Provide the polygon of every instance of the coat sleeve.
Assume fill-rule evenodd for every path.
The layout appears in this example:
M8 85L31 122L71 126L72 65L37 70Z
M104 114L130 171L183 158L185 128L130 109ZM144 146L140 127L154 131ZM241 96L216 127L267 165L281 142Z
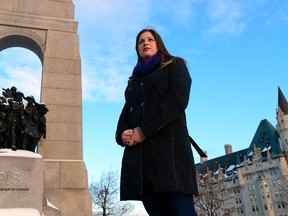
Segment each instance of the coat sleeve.
M157 109L153 112L148 114L143 121L139 126L142 130L146 137L147 138L151 137L168 124L178 118L180 114L184 113L189 101L190 90L192 81L190 76L185 62L181 58L176 58L171 64L167 66L168 67L168 88L166 97Z
M122 141L122 135L123 131L127 130L128 128L129 130L128 121L127 113L127 109L126 102L123 108L119 117L119 119L117 125L115 137L117 143L122 146L124 147L125 146L123 142Z

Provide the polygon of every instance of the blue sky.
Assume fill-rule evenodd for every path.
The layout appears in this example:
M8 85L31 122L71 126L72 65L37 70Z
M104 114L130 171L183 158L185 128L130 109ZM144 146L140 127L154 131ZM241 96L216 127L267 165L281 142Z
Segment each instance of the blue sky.
M189 131L202 149L207 151L210 159L224 155L224 144L232 144L234 152L248 147L261 120L266 118L276 127L277 89L279 85L288 99L288 2L281 0L176 0L128 0L124 1L116 0L74 0L75 8L75 18L79 22L80 52L82 61L83 87L83 134L84 158L90 179L98 177L104 169L120 169L123 149L115 143L114 136L118 117L124 102L123 94L127 81L136 62L136 55L134 46L136 34L144 27L153 27L160 33L169 51L174 55L183 57L187 60L192 80L190 102L186 111ZM41 75L41 63L37 56L32 52L22 49L10 48L0 52L0 87L10 87L14 85L26 95L30 94L39 98ZM199 163L199 157L193 148L195 161Z
M99 171L110 166L120 168L122 153L123 149L115 144L114 135L119 113L124 103L123 94L127 81L136 62L136 56L134 46L136 34L143 28L151 26L160 33L169 51L174 55L181 56L187 60L192 78L192 85L190 103L187 109L187 119L190 133L202 148L208 152L209 158L217 157L224 154L224 145L228 143L233 145L233 152L248 147L261 120L266 119L276 126L277 91L278 85L288 97L288 2L279 0L241 0L180 0L176 1L166 0L128 0L88 1L76 0L76 18L79 22L80 45L81 49L84 95L84 157L91 177L96 176ZM199 162L199 155L193 150L196 162Z

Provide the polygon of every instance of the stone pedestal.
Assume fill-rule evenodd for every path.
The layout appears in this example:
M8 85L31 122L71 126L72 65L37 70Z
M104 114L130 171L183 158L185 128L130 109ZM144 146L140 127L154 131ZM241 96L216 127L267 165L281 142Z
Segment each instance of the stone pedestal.
M0 209L0 216L41 216L41 215L38 210L34 209L26 208L19 208L15 209Z
M0 149L0 209L7 209L20 208L26 208L35 209L42 213L43 199L44 193L43 189L44 181L44 163L43 159L40 154L36 154L28 151L21 150L13 151L10 149Z

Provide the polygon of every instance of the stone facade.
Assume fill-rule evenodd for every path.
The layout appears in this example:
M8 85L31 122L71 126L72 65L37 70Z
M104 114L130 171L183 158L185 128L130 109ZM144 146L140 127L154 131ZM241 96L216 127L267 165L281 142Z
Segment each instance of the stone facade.
M52 204L61 211L62 216L92 216L92 207L91 196L89 191L87 171L83 160L82 127L82 96L81 63L79 48L78 23L74 19L74 5L72 0L1 0L0 9L0 51L12 47L21 47L26 48L32 51L38 56L42 63L43 68L42 72L41 101L47 105L49 111L46 116L47 122L47 138L39 143L39 152L44 159L45 176L44 187L44 192L48 200L47 202Z
M232 153L226 151L226 155L210 160L204 160L200 163L196 165L198 172L197 174L200 196L195 199L196 206L199 216L210 215L223 215L236 216L243 215L250 216L254 215L263 216L288 216L288 165L287 151L288 139L288 104L280 88L278 90L278 108L276 116L277 122L277 129L273 126L265 119L261 121L252 141L249 148ZM210 195L210 201L213 201L213 207L209 207L205 202L204 195L208 193L210 189L217 196L212 199ZM207 209L214 211L213 213L207 214ZM217 204L219 208L216 210Z

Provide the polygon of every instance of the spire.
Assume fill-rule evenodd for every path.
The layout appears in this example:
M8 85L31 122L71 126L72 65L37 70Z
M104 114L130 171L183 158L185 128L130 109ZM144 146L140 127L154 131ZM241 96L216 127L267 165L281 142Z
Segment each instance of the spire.
M278 87L278 107L280 107L280 108L284 114L288 114L288 104L286 99L279 86Z
M221 179L224 177L224 174L220 166L220 164L218 164L218 178Z
M257 148L256 143L254 143L253 152L254 152L253 157L253 159L258 159L262 157L260 148Z
M207 182L211 182L211 178L212 178L209 168L210 167L207 167L206 172L206 177L205 181Z

